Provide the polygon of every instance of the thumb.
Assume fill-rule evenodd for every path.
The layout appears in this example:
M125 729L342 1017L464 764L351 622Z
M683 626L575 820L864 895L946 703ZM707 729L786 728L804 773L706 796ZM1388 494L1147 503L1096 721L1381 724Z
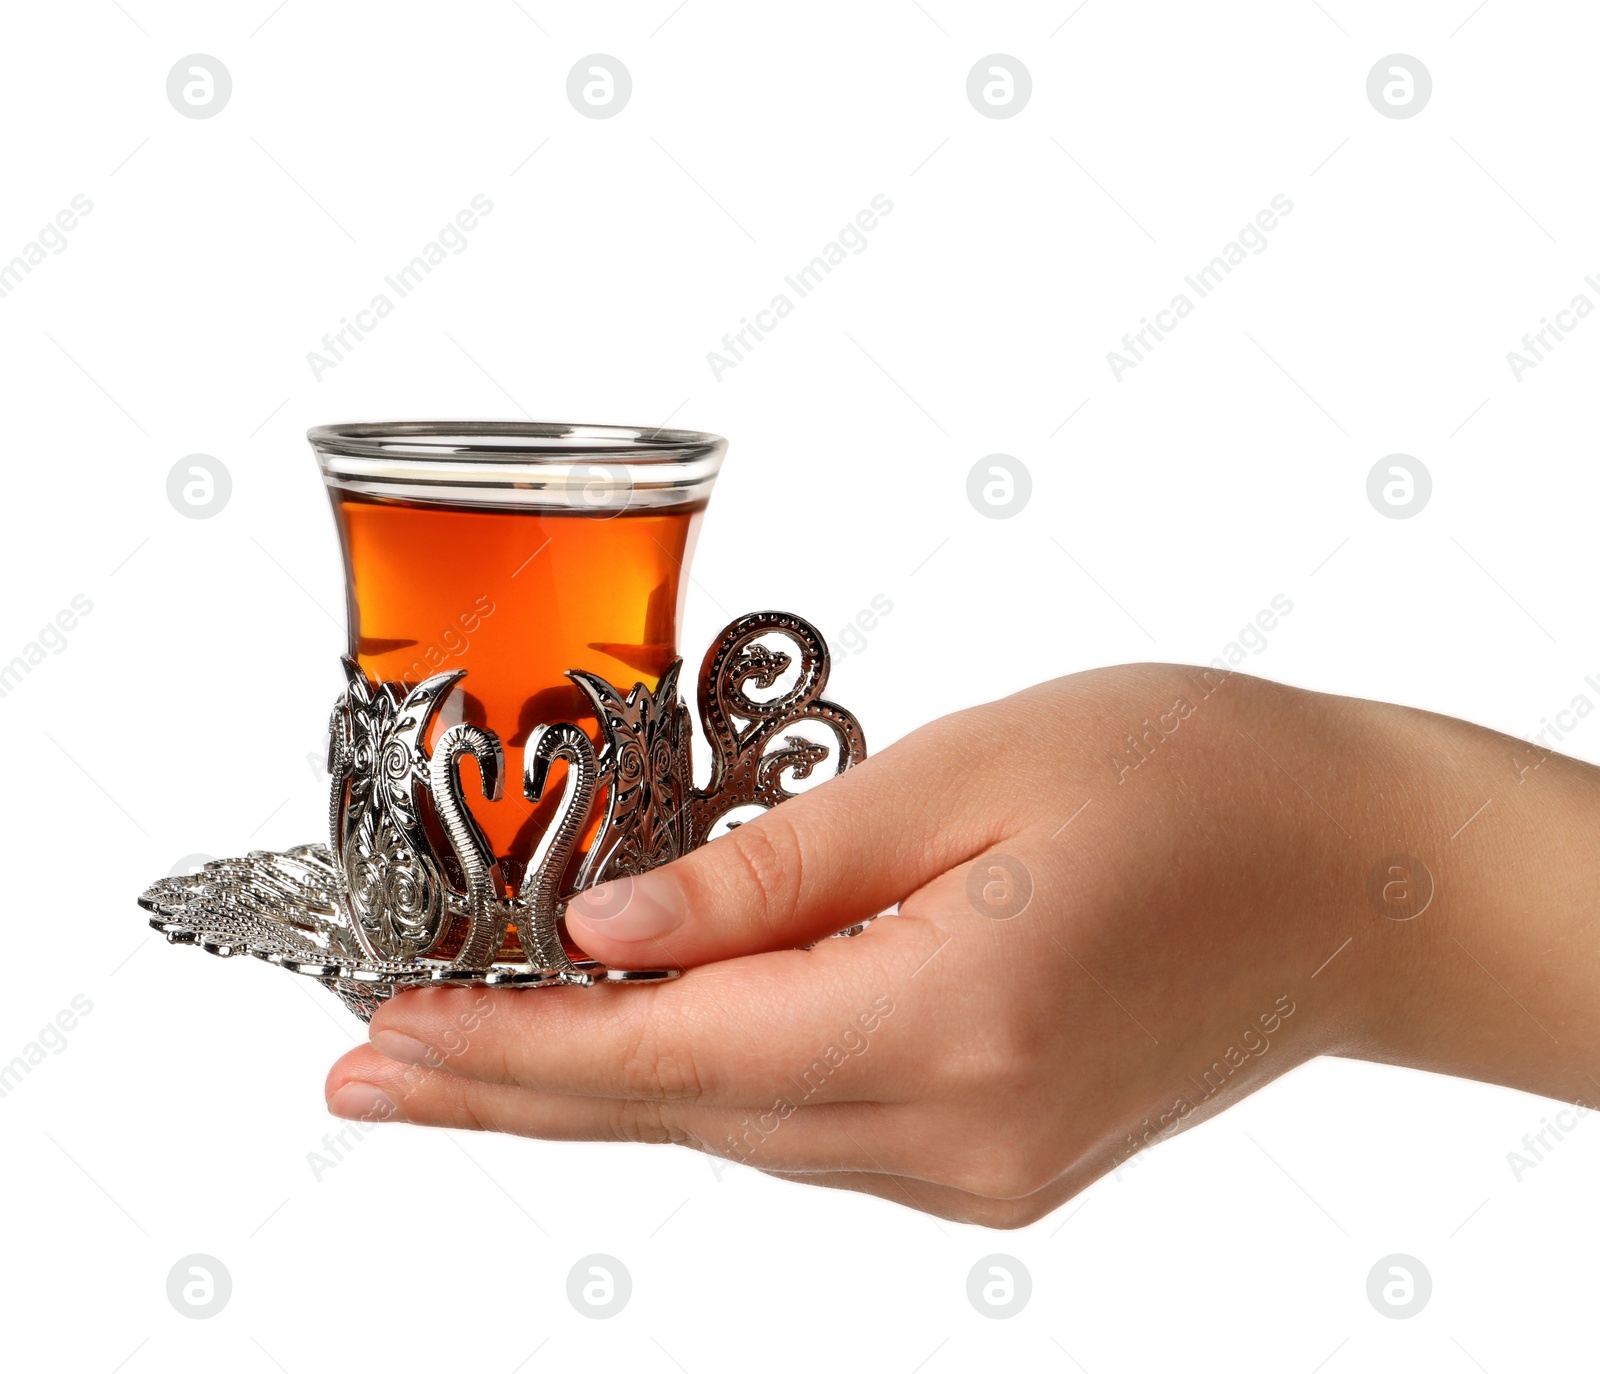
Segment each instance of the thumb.
M879 913L984 845L957 835L950 801L959 790L919 767L915 784L904 782L908 740L787 801L677 860L638 876L610 881L574 895L566 907L567 931L584 951L601 962L623 968L659 965L687 967L752 953L803 946Z

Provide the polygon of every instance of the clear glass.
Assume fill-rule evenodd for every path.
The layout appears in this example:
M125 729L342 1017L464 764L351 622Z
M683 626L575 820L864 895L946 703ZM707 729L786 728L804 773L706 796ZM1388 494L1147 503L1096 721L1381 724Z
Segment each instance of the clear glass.
M430 752L446 727L464 720L494 731L504 747L508 783L499 802L484 801L471 760L463 762L463 787L471 811L495 855L495 876L503 897L512 897L559 799L559 787L534 806L521 793L522 747L538 725L571 721L600 743L600 725L583 693L565 675L570 668L594 671L624 692L637 681L652 690L679 653L679 630L695 541L726 444L717 436L687 431L511 422L408 422L317 427L309 432L334 509L345 564L349 654L370 680L412 687L440 671L466 670L429 726Z

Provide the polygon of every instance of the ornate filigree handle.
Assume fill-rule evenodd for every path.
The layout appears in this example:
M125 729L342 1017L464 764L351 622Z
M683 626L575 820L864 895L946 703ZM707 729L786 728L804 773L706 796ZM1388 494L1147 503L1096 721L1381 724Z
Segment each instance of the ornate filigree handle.
M689 805L685 850L704 843L718 820L736 808L751 805L768 808L794 795L783 782L786 774L796 780L807 778L828 755L828 749L798 734L785 736L783 749L768 750L781 732L803 721L818 721L835 735L836 774L866 758L866 745L861 728L853 714L822 698L830 672L826 645L814 627L800 617L776 611L746 614L728 626L706 654L699 679L699 712L714 757L707 788L695 791ZM771 688L797 660L798 680L778 696L764 700L749 696L747 684ZM785 637L796 649L794 656L759 642L770 636Z

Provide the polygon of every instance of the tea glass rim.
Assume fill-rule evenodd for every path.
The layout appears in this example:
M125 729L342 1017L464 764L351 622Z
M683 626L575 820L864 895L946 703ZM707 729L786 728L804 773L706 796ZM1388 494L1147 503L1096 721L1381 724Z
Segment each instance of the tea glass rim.
M701 504L708 499L727 445L719 435L683 429L532 421L416 420L324 424L306 432L327 487L378 498L433 504L526 507L588 511Z

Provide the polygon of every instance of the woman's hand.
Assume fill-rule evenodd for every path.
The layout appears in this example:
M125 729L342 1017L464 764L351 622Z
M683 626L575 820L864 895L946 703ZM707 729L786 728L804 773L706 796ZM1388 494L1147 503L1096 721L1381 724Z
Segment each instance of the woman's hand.
M930 724L861 765L662 869L578 895L567 908L568 931L591 956L620 967L682 966L679 981L630 988L406 991L373 1017L370 1045L343 1056L327 1078L329 1108L341 1116L496 1130L544 1138L677 1142L797 1180L864 1191L957 1220L1012 1227L1037 1219L1138 1150L1191 1126L1318 1053L1362 1056L1489 1079L1575 1100L1600 1096L1585 1071L1600 1046L1600 932L1584 913L1600 880L1600 784L1593 769L1488 731L1397 707L1311 694L1220 671L1145 665L1078 674ZM899 903L899 911L852 940L824 937Z

